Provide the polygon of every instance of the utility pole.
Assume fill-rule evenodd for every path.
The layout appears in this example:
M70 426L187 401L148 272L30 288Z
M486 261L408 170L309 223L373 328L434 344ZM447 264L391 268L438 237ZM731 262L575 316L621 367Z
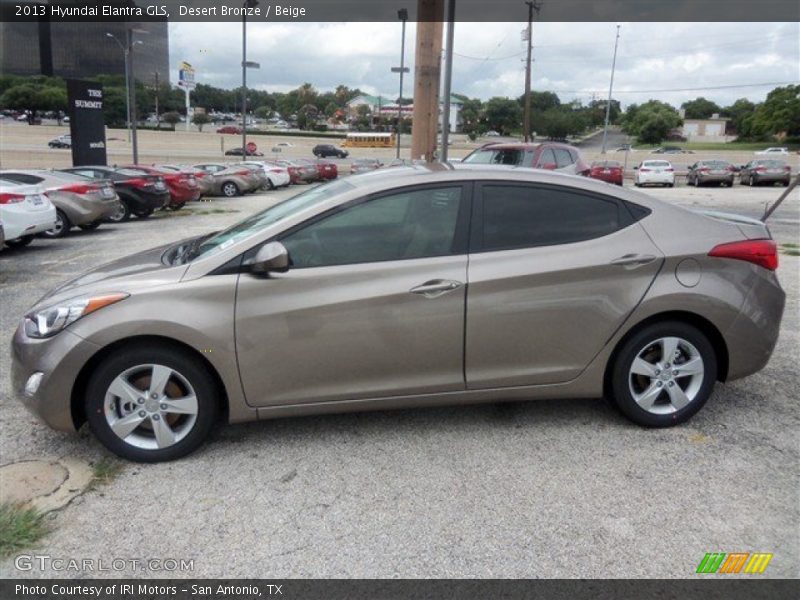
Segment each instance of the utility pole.
M133 29L127 27L127 45L129 57L128 62L128 66L129 72L128 77L130 93L130 108L132 153L133 163L138 165L138 147L137 124L136 97L136 88L134 76Z
M524 142L528 142L532 139L530 135L531 129L531 80L532 58L532 41L533 33L532 26L534 9L538 15L541 5L531 1L527 1L528 11L527 50L525 85L524 114L523 130Z
M605 117L603 135L602 148L601 153L605 155L606 149L607 135L610 115L615 67L619 36L620 38L620 25L618 23L616 29L616 35L613 55L611 75Z
M247 47L246 42L246 35L247 11L243 11L242 20L242 29L243 33L242 40L242 155L244 160L246 160L247 154L246 146L247 142L247 135L246 131L247 123L247 68L260 68L259 63L247 61L246 54ZM243 8L254 8L259 5L259 0L244 0Z
M401 59L399 68L391 68L392 72L399 72L399 91L398 102L397 133L396 158L400 158L402 119L402 113L403 107L402 103L403 89L403 82L404 74L410 70L404 65L405 45L405 40L406 22L408 19L408 12L406 8L398 10L398 18L402 23L401 46Z
M415 59L415 81L412 138L411 159L423 158L428 162L434 162L437 142L437 133L439 121L439 93L440 85L442 40L444 13L444 0L417 0L417 35Z
M440 162L446 163L448 159L449 129L450 127L450 103L452 72L454 34L455 12L455 0L448 0L447 15L447 28L445 56L444 95L443 101L442 124L442 148L440 156Z
M160 124L159 101L159 72L155 70L154 74L155 92L155 110L157 125L157 129L160 129ZM187 117L188 120L188 114Z

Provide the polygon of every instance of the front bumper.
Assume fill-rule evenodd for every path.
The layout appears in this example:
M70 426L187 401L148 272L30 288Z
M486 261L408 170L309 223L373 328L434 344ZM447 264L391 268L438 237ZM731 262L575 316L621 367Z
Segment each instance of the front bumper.
M76 431L71 406L71 398L73 387L82 368L99 349L96 345L74 334L67 328L49 339L33 339L26 335L21 323L14 335L11 346L11 379L13 392L28 410L53 429L64 431ZM26 381L35 373L41 373L41 380L35 392L31 394L25 394Z

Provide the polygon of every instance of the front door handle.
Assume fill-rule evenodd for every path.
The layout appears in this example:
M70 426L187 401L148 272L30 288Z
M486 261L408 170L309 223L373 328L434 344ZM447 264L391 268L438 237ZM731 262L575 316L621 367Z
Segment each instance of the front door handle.
M436 298L448 292L456 289L462 286L464 283L452 280L435 279L426 282L409 290L410 293L422 295L428 298Z
M611 264L625 266L636 266L648 264L656 260L656 256L644 254L627 254L611 261Z

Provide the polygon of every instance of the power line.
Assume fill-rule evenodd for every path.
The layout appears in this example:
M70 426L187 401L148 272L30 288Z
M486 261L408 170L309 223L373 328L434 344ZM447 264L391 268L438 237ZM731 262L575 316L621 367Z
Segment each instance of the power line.
M616 90L613 94L657 93L666 92L701 91L711 90L730 89L787 85L796 85L800 82L796 81L786 81L782 82L771 82L748 84L742 84L683 88L661 89L635 90ZM576 94L589 94L598 90L585 89L583 90L547 90L555 93Z

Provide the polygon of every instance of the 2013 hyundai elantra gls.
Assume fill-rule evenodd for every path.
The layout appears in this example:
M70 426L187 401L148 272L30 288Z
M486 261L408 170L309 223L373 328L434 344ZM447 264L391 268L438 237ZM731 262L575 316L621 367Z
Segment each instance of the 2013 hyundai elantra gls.
M716 381L731 381L764 368L776 343L785 297L776 277L777 249L765 224L744 218L694 213L641 194L584 178L514 168L466 167L404 167L357 176L312 189L258 213L221 232L140 253L97 268L49 293L26 314L13 339L13 381L24 403L54 429L74 431L85 422L104 445L122 457L143 462L175 459L196 449L219 420L231 423L296 415L516 399L609 397L630 420L658 428L686 421L707 402Z

